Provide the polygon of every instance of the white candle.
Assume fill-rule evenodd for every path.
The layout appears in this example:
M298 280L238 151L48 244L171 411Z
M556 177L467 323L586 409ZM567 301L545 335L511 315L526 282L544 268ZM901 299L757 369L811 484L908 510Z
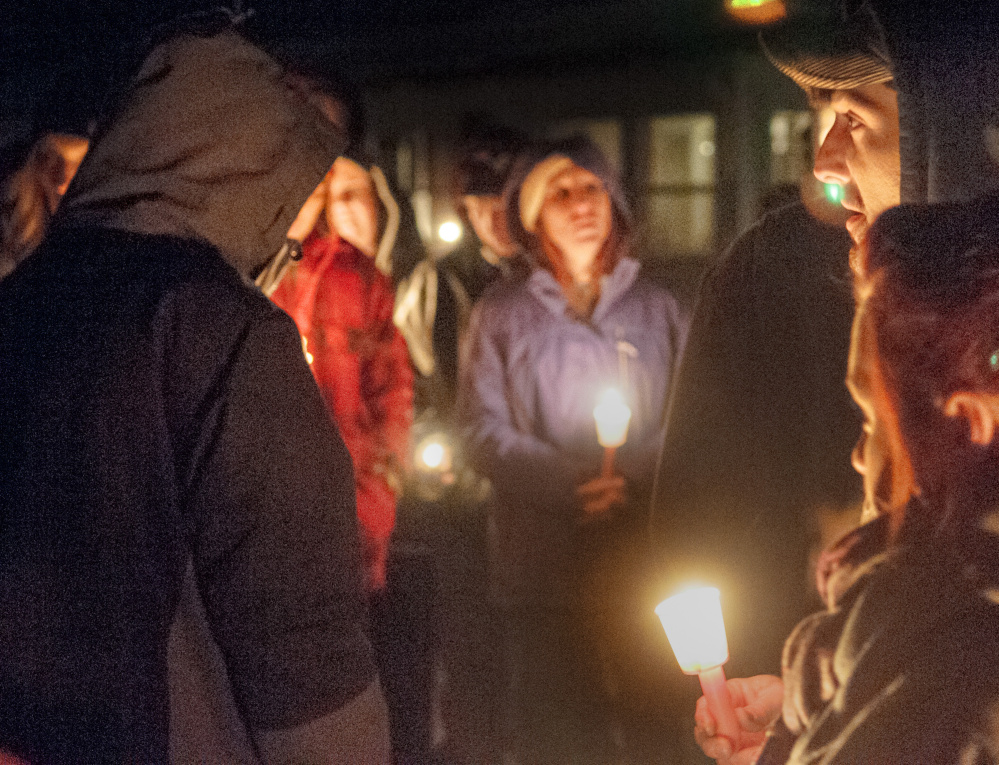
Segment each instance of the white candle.
M675 655L684 673L698 675L710 711L716 722L719 735L729 738L734 751L738 749L741 728L735 715L722 666L729 657L719 590L713 587L702 587L684 591L660 603L654 610L661 621Z

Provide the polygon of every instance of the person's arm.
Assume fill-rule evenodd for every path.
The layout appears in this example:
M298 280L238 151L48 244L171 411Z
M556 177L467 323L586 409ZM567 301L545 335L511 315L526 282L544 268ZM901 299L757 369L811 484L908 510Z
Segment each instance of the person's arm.
M191 512L193 561L211 633L221 650L237 704L264 762L331 763L388 763L387 720L377 687L371 650L363 630L365 607L362 592L352 469L348 453L326 413L291 322L277 312L251 320L231 356L205 414L202 450L186 503Z
M393 322L394 295L388 278L378 274L371 287L370 304L370 330L374 344L373 352L362 374L363 396L375 413L379 451L384 455L387 469L394 471L398 479L409 463L409 445L413 416L414 376L405 340Z
M680 362L676 364L659 463L653 510L653 527L661 535L672 538L680 530L684 535L723 520L705 515L738 510L727 503L740 497L740 489L750 484L755 444L746 442L746 407L750 405L757 348L751 342L755 319L754 296L747 293L746 283L750 278L737 258L727 257L706 275L701 285L689 332L684 324L685 347ZM751 253L751 242L738 243Z
M364 566L368 591L382 589L386 583L390 539L395 525L396 501L409 463L410 439L413 417L413 373L405 340L393 322L394 297L388 277L377 273L365 298L367 324L365 332L371 343L369 352L360 354L362 361L359 403L371 416L370 427L356 436L368 444L359 454L367 454L368 458L355 459L359 519L361 524Z
M267 765L302 765L306 763L333 763L347 765L385 765L392 760L387 746L371 747L372 734L387 736L385 703L379 685L374 683L347 704L335 712L292 728L256 731L254 738L262 760Z

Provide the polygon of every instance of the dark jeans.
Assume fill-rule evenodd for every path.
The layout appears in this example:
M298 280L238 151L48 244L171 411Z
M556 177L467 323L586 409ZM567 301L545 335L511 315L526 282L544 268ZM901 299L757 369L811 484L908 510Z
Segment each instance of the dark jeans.
M565 609L524 608L504 611L504 636L506 680L504 726L505 750L515 756L517 765L601 765L612 761L614 746L610 709L600 675L600 662L584 632L580 613Z
M403 555L390 559L387 589L370 597L370 632L382 687L388 708L394 765L428 765L432 760L432 693L434 677L435 637L433 625L433 606L436 596L436 579L432 563L426 555Z

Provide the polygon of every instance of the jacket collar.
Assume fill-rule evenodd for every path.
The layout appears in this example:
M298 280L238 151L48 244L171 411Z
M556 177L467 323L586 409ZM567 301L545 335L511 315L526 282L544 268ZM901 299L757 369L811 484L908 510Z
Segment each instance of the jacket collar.
M640 263L632 257L621 257L611 272L600 277L600 295L590 320L591 324L598 325L612 308L632 286L638 274ZM561 287L549 270L537 266L531 274L527 283L528 289L553 315L561 317L567 315L567 302Z

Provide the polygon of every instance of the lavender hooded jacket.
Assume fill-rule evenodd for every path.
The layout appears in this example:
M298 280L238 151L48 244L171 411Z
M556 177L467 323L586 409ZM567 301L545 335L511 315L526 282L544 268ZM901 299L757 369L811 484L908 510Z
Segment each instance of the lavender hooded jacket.
M493 482L497 502L492 520L495 584L504 602L561 601L572 597L583 513L574 489L599 473L602 451L597 441L593 412L599 393L608 386L622 387L633 413L627 443L617 452L616 469L627 478L633 499L647 493L657 459L669 384L683 342L685 323L678 303L667 291L640 278L638 262L625 256L603 280L600 298L588 323L570 317L561 288L549 271L538 267L527 277L497 284L475 307L461 357L459 408L466 444L474 465Z

